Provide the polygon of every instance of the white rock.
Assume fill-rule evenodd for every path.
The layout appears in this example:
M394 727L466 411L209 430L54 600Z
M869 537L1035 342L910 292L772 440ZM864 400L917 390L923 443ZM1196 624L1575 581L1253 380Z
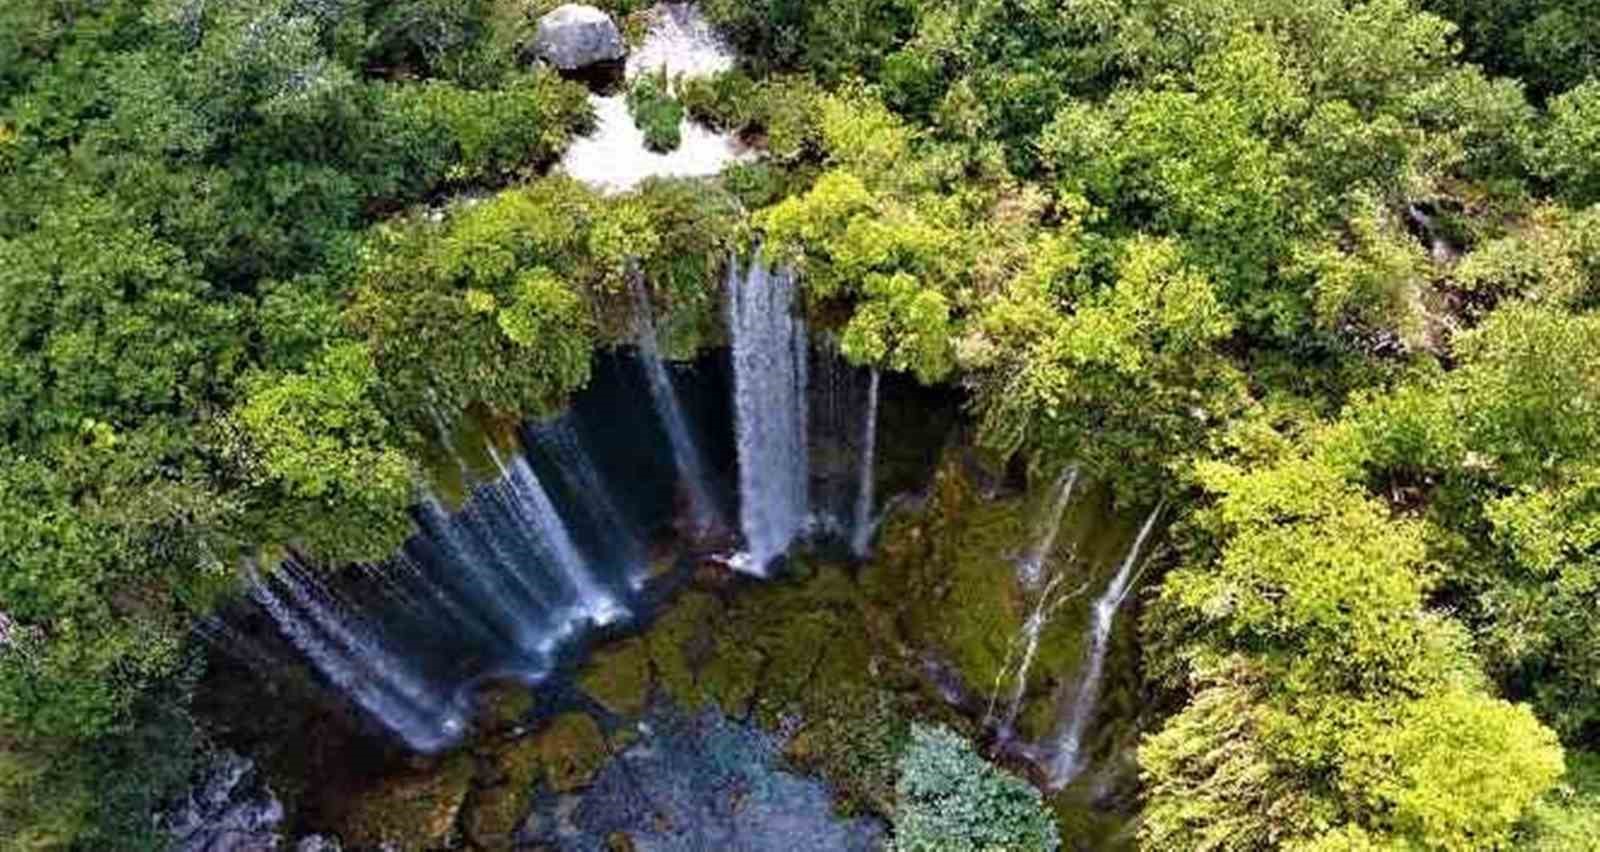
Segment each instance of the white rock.
M560 6L538 20L535 48L540 56L561 70L574 70L601 62L620 60L627 54L620 32L611 17L603 11L592 6L571 3Z

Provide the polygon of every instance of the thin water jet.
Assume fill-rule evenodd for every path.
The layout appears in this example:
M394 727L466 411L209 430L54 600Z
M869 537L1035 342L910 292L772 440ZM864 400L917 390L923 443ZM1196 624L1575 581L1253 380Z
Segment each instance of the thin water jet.
M1132 589L1140 555L1165 505L1164 501L1154 508L1143 524L1117 572L1092 607L1089 631L1090 646L1085 669L1058 733L1048 750L1048 760L1045 770L1053 789L1064 787L1082 773L1087 763L1083 755L1083 739L1094 714L1102 685L1105 661L1116 616Z
M1033 545L1018 562L1018 578L1025 589L1036 589L1043 578L1045 564L1054 551L1060 528L1079 476L1079 469L1075 466L1069 466L1059 474L1052 488L1053 497L1049 511L1040 524Z
M868 401L863 429L862 446L858 486L852 526L851 552L858 559L866 558L875 526L872 516L874 497L875 464L878 412L881 374L879 368L873 367L870 374L868 393Z

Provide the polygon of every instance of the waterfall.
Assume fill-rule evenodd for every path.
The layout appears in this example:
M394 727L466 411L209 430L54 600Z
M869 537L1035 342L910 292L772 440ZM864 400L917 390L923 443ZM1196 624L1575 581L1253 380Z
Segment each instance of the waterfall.
M269 577L252 576L250 596L275 621L282 635L339 691L415 750L432 753L453 745L467 730L465 694L480 677L509 677L527 681L541 680L553 669L558 648L584 630L631 616L625 597L633 588L615 589L596 574L525 454L505 458L491 444L487 450L502 474L496 481L476 487L461 510L451 515L435 498L426 499L414 512L420 531L386 562L327 571L325 579L291 558ZM599 488L598 476L582 472L582 463L569 458L581 487Z
M576 596L574 608L576 613L601 625L609 624L629 615L612 594L601 587L590 571L542 484L535 475L526 457L519 455L513 461L503 481L509 486L511 498L508 503L528 529L533 531L536 545L562 580Z
M736 263L730 263L727 282L727 312L733 352L735 432L739 474L740 525L746 545L745 569L762 576L771 561L784 553L804 528L809 508L807 429L806 421L807 341L804 323L797 313L795 276L785 268L772 273L759 257L753 259L742 279Z
M1082 753L1083 739L1098 700L1103 678L1105 660L1116 615L1132 588L1140 554L1164 506L1163 502L1155 507L1145 521L1117 572L1092 608L1088 637L1090 641L1086 667L1068 711L1064 727L1050 756L1047 771L1052 787L1059 788L1071 782L1086 767Z
M1045 565L1054 550L1061 524L1078 478L1077 466L1070 466L1061 472L1052 488L1053 498L1049 512L1044 518L1034 539L1034 545L1018 562L1018 575L1024 587L1028 589L1037 588L1043 577Z
M1019 562L1019 579L1026 593L1038 590L1033 609L1023 625L1021 632L1009 644L1006 658L997 674L985 720L986 725L998 722L1002 737L1008 736L1020 710L1031 668L1043 630L1061 606L1087 591L1086 584L1069 593L1063 591L1064 573L1053 571L1041 591L1037 589L1054 552L1060 529L1078 477L1077 467L1068 467L1061 472L1052 486L1051 498L1043 518L1036 523L1033 543ZM997 719L994 714L1007 674L1014 678L1013 692L1003 719Z
M984 722L987 725L996 726L1002 739L1007 739L1011 736L1024 699L1029 675L1043 631L1055 615L1066 603L1088 591L1085 583L1072 592L1062 592L1064 576L1058 573L1052 576L1041 593L1019 636L1014 638L1008 647L1007 656L997 676ZM1003 718L996 717L995 712L1002 687L1008 673L1013 671L1012 660L1017 658L1019 647L1021 654L1014 671L1013 689Z
M881 376L879 368L873 367L870 375L867 406L863 431L859 480L852 529L851 552L858 558L863 558L867 555L874 527L872 515L874 496L875 461L880 382Z
M416 751L433 752L449 746L465 731L466 721L462 714L434 689L428 678L412 663L412 656L385 646L367 623L345 611L327 589L315 581L300 563L290 560L271 578L262 578L252 570L250 594L274 619L287 640L301 651L332 683Z
M623 513L617 506L577 431L572 414L567 415L527 432L531 442L555 466L571 497L579 503L608 558L621 563L626 570L628 583L636 591L641 587L648 572L646 549Z
M687 495L695 533L702 535L720 526L720 518L712 499L709 483L700 449L693 439L680 401L664 362L660 355L652 308L642 280L637 274L631 274L630 283L635 303L635 321L638 348L654 404L670 441L674 460Z

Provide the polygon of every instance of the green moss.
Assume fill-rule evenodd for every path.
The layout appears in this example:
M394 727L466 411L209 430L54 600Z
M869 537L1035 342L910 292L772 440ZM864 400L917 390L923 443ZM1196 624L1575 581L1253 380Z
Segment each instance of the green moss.
M531 808L533 790L544 768L541 744L535 739L529 738L513 742L509 747L484 757L480 769L479 785L475 787L465 805L462 823L467 837L479 848L498 851L512 848L514 833Z
M552 720L528 741L529 758L537 762L551 788L559 792L567 792L586 785L609 756L605 739L598 725L588 715L574 712L561 715Z
M1021 500L983 502L955 463L947 463L936 475L928 508L920 517L897 520L889 527L880 546L880 555L868 572L868 588L876 602L895 611L907 637L914 645L931 649L958 669L971 689L988 689L1004 665L1009 644L1026 617L1025 603L1016 592L1014 564L1009 557L1028 532Z
M672 96L664 69L658 72L642 74L634 83L627 93L627 105L636 125L644 133L646 146L653 151L668 152L677 148L681 141L681 124L685 115L685 110L682 104Z
M650 650L644 641L639 639L629 639L596 651L587 662L578 680L579 687L608 710L620 716L632 717L642 712L648 700L650 684Z
M674 701L687 708L698 708L707 700L698 687L697 672L710 658L715 645L713 630L723 617L723 606L714 596L697 592L684 595L668 609L645 636L657 683Z
M426 769L385 776L376 786L352 795L346 802L337 833L350 846L371 847L387 843L407 848L433 848L446 845L468 794L474 772L471 754L460 752Z
M534 704L533 694L526 685L514 682L494 683L479 690L476 696L478 710L477 723L481 729L491 732L505 731L520 724L526 719Z

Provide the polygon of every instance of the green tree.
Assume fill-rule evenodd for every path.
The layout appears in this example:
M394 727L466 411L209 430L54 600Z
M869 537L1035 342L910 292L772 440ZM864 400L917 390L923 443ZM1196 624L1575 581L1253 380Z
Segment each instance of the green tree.
M966 741L943 726L912 725L910 741L899 761L893 847L898 852L996 852L1025 849L1052 852L1061 846L1056 826L1038 791L1024 781L1001 770L981 759Z

